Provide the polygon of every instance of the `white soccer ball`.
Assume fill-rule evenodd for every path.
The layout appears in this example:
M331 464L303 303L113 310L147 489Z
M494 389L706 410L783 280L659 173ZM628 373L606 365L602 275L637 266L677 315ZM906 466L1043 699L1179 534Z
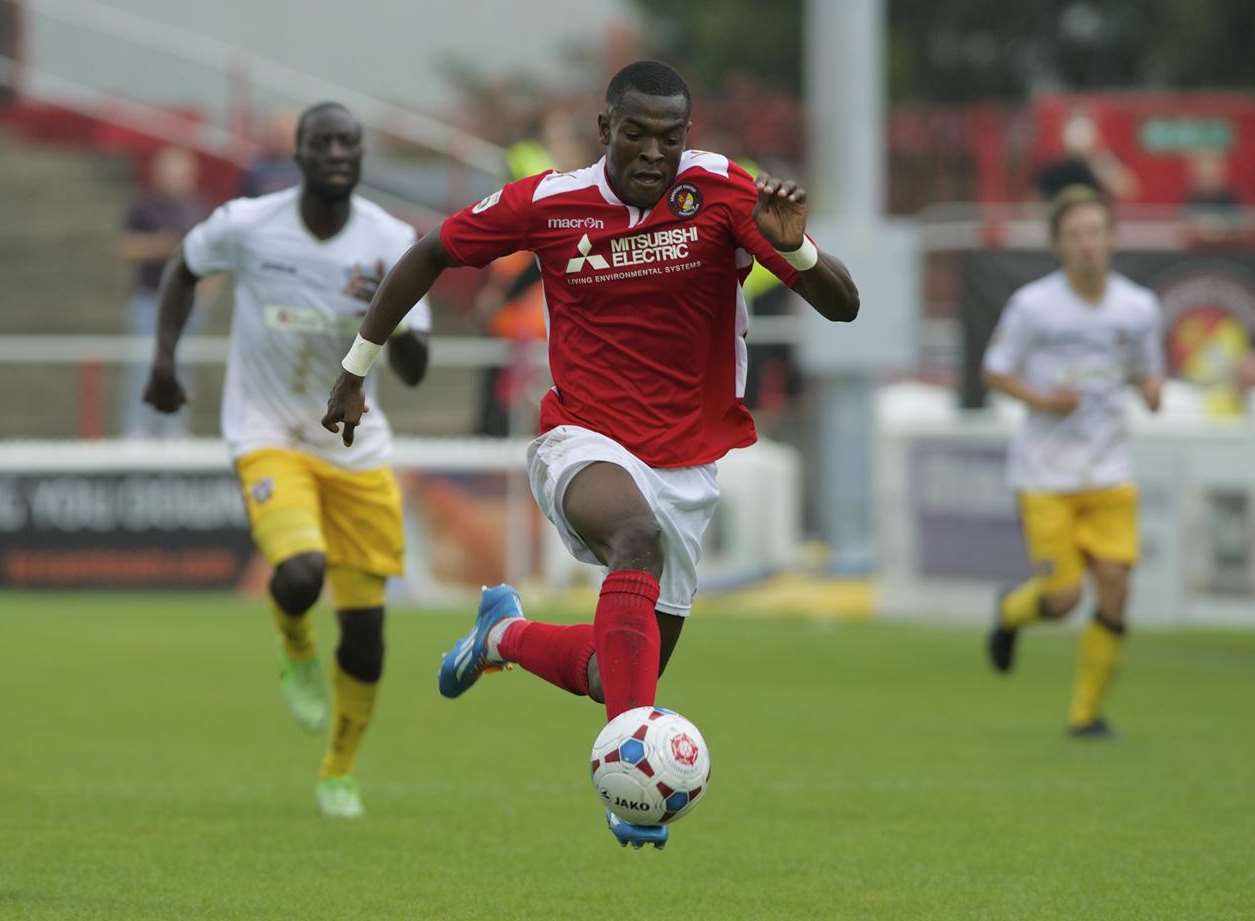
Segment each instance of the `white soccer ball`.
M622 713L604 727L594 742L591 757L592 782L607 807L622 820L638 825L656 825L669 823L688 813L705 793L709 783L711 763L709 751L701 734L691 722L675 712L658 707L640 707Z

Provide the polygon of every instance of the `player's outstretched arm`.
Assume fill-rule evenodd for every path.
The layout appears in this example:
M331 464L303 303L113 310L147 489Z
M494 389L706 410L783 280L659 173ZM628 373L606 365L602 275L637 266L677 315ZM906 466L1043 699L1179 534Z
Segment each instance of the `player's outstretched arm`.
M426 294L443 271L460 264L445 251L438 226L407 251L386 275L376 291L360 327L358 337L343 363L345 369L334 383L322 423L325 429L341 434L345 446L352 446L355 429L366 411L363 381L373 361L410 309Z
M763 173L756 178L757 201L752 215L760 231L770 244L800 271L793 289L827 319L836 322L850 322L857 317L860 305L858 291L846 267L836 258L817 249L804 234L808 212L805 190L793 181L779 179Z
M425 376L428 363L428 345L426 336L404 327L399 327L388 340L387 354L389 366L403 383L411 387L417 386ZM356 267L344 293L371 304L387 272L384 261L379 260L373 273Z
M186 401L186 395L178 379L175 358L176 348L194 304L195 292L199 277L189 270L180 247L170 256L163 272L158 295L159 312L154 356L149 378L143 393L143 400L162 413L176 413Z
M1032 410L1066 417L1080 405L1080 397L1073 389L1064 387L1049 393L1040 393L1027 385L1021 378L1013 374L1003 374L985 370L982 375L986 386L990 389L1010 396L1023 402Z

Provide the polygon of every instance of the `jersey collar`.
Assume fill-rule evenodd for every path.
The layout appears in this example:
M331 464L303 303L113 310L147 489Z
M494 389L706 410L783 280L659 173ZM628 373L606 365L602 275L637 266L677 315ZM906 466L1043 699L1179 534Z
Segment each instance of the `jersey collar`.
M644 210L627 204L620 199L614 191L608 179L606 158L604 154L593 167L598 188L606 202L611 205L625 208L628 213L628 223L629 229L635 227L646 220L653 209Z

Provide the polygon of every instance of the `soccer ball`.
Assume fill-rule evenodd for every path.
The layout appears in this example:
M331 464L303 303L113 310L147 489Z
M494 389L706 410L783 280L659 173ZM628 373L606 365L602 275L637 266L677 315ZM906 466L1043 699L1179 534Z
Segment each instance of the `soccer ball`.
M656 825L672 822L690 811L706 791L710 774L710 754L703 737L691 722L675 712L658 707L639 707L620 714L604 727L594 742L591 757L592 782L605 804L620 819L633 824Z

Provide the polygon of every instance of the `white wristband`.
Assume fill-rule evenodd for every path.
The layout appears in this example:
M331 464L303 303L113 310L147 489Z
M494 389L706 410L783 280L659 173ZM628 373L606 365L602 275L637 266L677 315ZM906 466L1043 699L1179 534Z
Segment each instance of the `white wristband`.
M342 367L350 373L362 378L366 377L374 361L382 349L382 345L366 340L358 333L352 346L342 361Z
M799 271L806 271L818 264L818 249L812 240L804 234L801 246L797 250L787 252L777 250L780 256L793 267Z

